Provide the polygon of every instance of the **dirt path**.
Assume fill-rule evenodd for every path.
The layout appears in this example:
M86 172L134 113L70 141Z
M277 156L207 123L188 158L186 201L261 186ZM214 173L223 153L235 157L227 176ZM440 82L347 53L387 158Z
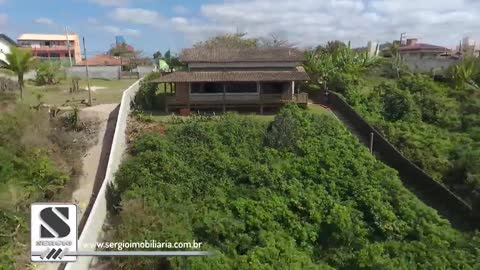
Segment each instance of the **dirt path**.
M71 201L77 204L80 212L78 217L79 225L79 234L84 225L86 218L86 212L90 211L89 207L94 201L96 197L96 192L99 188L104 178L107 165L117 117L118 113L118 104L105 104L97 106L88 107L81 110L80 115L81 121L99 123L97 137L82 159L82 175L77 179L76 187L73 191ZM54 264L48 264L40 265L39 269L46 270L57 270L60 265L58 262Z
M99 167L102 163L102 152L104 144L104 140L106 133L110 115L113 111L117 108L118 104L106 104L86 108L81 110L80 115L80 119L83 121L95 121L100 122L97 141L87 152L83 159L83 173L77 182L77 188L72 195L72 201L78 204L80 212L79 220L82 218L90 202L91 197L95 195L93 193Z

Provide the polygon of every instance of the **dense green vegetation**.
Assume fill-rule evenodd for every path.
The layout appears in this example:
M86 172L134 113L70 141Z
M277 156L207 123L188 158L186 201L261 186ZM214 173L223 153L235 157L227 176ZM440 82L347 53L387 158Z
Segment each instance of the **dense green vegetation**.
M402 186L396 172L375 159L336 119L328 115L314 114L290 105L278 114L273 122L269 123L244 116L227 114L212 121L188 121L184 124L169 125L165 135L148 134L136 141L131 149L132 156L120 168L116 176L116 185L111 188L109 195L110 208L119 220L110 238L118 241L152 239L159 241L182 242L196 240L204 243L204 249L216 251L216 256L189 259L190 269L480 269L480 235L467 235L457 231ZM171 269L182 269L184 261L173 257L163 261L154 258L114 258L112 269Z
M339 47L333 50L318 50L309 54L306 65L306 70L315 76L329 89L342 94L351 105L379 130L407 157L423 169L435 179L446 184L454 191L474 205L480 198L480 90L477 85L480 84L480 61L467 59L447 72L441 82L436 81L429 75L416 75L409 72L399 58L364 60L366 55L355 53L346 47ZM311 88L319 87L315 80Z
M0 102L0 269L28 269L30 262L29 254L30 228L30 204L34 202L61 201L68 201L68 192L63 188L70 183L71 177L81 173L81 163L79 159L82 153L82 141L79 133L67 131L60 121L50 120L47 112L33 111L27 106L16 104L14 99L8 101L9 103ZM78 142L72 145L73 139Z

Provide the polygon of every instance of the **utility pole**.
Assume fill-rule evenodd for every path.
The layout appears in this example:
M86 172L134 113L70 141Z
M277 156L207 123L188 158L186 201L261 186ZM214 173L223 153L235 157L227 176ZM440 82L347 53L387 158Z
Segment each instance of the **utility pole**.
M70 67L72 67L73 63L72 65L72 60L70 47L70 43L68 31L67 27L65 27L65 31L66 35L67 43L68 56L69 56Z
M88 94L88 98L89 100L88 103L90 107L92 105L91 90L89 80L88 60L87 55L85 40L84 36L83 39L83 43L85 59L86 67L86 76L87 82Z

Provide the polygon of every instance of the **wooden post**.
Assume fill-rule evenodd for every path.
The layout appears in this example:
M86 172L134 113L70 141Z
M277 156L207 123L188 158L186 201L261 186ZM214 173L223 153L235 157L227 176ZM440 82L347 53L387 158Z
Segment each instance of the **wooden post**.
M190 111L190 103L191 87L191 82L189 82L187 101L187 107Z
M373 149L374 137L374 133L372 133L374 132L370 133L370 152L373 153Z
M291 88L292 86L291 92L292 90L292 100L294 100L295 94L295 81L292 81L292 85Z
M258 101L260 104L260 114L263 115L263 102L260 83L259 81L256 82L257 86L258 100Z
M69 60L70 66L71 67L73 66L71 52L70 44L69 35L67 27L65 27L66 36L67 42L67 47Z
M88 92L88 97L89 101L88 102L89 106L92 106L91 87L90 89L89 75L88 62L87 53L86 48L85 39L83 36L83 43L85 59L86 73L87 84Z
M227 84L223 83L223 107L222 105L223 113L227 112L226 111L226 85Z

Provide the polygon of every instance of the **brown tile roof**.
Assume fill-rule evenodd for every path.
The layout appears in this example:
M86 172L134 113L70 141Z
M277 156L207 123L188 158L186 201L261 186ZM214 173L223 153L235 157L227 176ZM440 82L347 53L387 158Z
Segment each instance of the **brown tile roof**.
M184 49L180 57L180 61L188 63L195 62L221 63L230 62L301 62L304 58L304 54L297 49L291 48L279 48L257 49L243 49L221 48L210 49L208 48L194 48L192 49Z
M233 82L256 81L306 81L310 79L307 73L300 71L246 71L224 72L182 72L175 72L165 75L160 78L154 80L151 82Z
M121 66L122 64L126 64L127 61L125 59L123 60L114 57L109 55L98 55L96 56L91 58L86 61L84 60L76 64L78 66L85 66L88 61L88 66Z

